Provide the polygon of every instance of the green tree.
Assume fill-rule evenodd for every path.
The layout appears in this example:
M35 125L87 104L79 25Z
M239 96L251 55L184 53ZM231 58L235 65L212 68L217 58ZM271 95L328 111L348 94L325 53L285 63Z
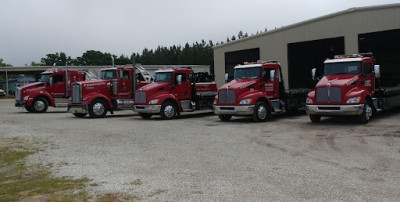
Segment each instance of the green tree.
M0 58L0 67L11 66L13 66L11 64L7 64L4 62L2 58Z

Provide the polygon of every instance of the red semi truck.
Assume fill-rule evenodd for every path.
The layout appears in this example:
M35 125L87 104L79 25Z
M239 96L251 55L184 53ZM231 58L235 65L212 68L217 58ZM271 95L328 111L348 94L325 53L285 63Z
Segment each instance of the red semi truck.
M134 111L138 112L141 117L147 119L155 114L159 114L164 119L171 119L180 115L180 112L190 112L202 109L211 109L212 107L214 98L217 90L215 82L196 83L195 73L191 69L185 68L168 68L164 69L158 70L155 73L155 82L141 88L136 91L134 106Z
M68 103L68 98L71 94L71 84L74 82L88 80L92 80L96 79L96 76L88 71L72 70L56 68L53 68L46 71L41 74L41 79L37 82L22 86L17 88L15 94L15 100L16 98L15 107L24 107L29 112L42 113L47 111L48 106L59 107L66 107Z
M282 74L281 65L276 61L269 61L265 62L259 61L256 63L246 63L243 65L239 65L234 68L234 80L224 85L218 90L218 94L215 98L214 107L214 112L222 121L226 121L230 120L232 116L251 116L255 122L265 121L271 118L271 112L275 112L294 111L304 106L307 93L311 90L307 89L285 89ZM227 80L227 74L225 79Z
M332 59L327 59L324 63L324 75L317 84L314 90L309 93L306 100L306 111L313 123L319 122L322 116L351 115L355 115L363 123L368 123L371 117L379 110L383 110L398 106L400 106L400 85L389 87L383 87L379 84L386 83L384 78L380 79L380 65L375 65L375 61L371 53L360 53L362 54L344 55L339 55ZM315 79L316 69L312 69L312 75Z
M113 115L113 111L117 109L132 109L134 93L136 89L150 83L153 78L149 72L139 65L134 66L130 65L131 66L119 66L102 69L100 79L95 81L76 82L72 84L72 94L68 106L68 110L73 113L77 117L85 117L88 113L91 118L103 118L109 110Z

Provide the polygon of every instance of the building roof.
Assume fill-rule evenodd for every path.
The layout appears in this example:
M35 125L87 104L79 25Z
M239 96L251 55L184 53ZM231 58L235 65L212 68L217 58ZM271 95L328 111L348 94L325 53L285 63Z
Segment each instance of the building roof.
M216 46L213 47L213 49L217 49L222 47L231 45L237 43L261 37L278 32L279 32L297 27L303 26L309 24L331 18L347 14L356 12L369 11L374 10L391 8L400 7L400 3L397 3L393 4L389 4L372 6L362 7L357 7L351 8L341 11L318 17L296 23L269 31L258 34L244 38L229 42Z

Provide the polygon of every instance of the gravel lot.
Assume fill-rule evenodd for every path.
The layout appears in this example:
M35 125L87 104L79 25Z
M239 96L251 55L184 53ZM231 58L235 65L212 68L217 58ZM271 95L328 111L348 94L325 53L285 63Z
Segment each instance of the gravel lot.
M299 201L324 201L328 200L363 201L395 201L400 199L400 109L378 114L378 117L367 125L358 124L351 118L323 118L320 124L312 124L304 112L274 115L273 120L265 123L253 123L247 118L233 118L231 122L222 122L211 113L184 114L179 120L163 121L156 115L150 120L142 119L132 111L119 111L102 119L77 118L62 108L50 108L47 114L32 114L15 107L13 99L0 99L0 137L13 137L38 138L52 143L43 151L30 157L29 162L34 163L55 164L54 173L58 176L86 177L99 186L89 186L88 191L94 195L108 193L126 193L137 196L144 200L159 201L219 201L223 200L246 201Z

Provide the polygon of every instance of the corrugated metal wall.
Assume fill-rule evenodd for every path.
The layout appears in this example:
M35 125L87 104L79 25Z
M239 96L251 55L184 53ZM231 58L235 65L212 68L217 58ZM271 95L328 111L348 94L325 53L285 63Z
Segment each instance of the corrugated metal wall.
M287 44L291 43L338 37L344 37L345 41L345 54L358 53L358 34L388 30L396 29L400 29L400 4L388 5L350 9L307 21L291 25L275 30L233 42L221 45L214 48L214 59L216 80L219 88L224 83L225 65L225 53L235 51L254 48L260 48L260 60L279 60L282 66L285 84L288 84L288 55Z

